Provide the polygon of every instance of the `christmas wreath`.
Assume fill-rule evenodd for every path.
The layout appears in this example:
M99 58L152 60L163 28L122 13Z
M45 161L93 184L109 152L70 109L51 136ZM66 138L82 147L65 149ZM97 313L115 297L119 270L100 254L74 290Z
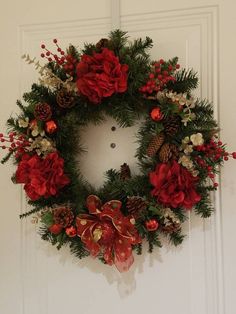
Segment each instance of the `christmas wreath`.
M213 117L212 105L207 100L193 99L192 92L198 85L197 74L192 70L180 69L177 57L167 61L162 60L151 61L148 51L152 46L152 40L148 37L130 42L126 33L116 29L106 39L102 39L96 44L87 44L80 51L71 44L65 52L59 45L57 39L53 40L56 52L51 52L43 43L41 57L48 60L44 66L28 55L23 56L27 63L34 64L40 75L39 83L32 85L32 90L23 95L24 104L17 100L21 113L15 118L11 117L7 122L9 130L7 135L0 134L1 147L8 150L8 154L2 159L3 164L12 156L17 168L13 178L14 183L22 184L32 209L22 214L21 218L32 215L35 222L40 221L41 238L60 248L64 245L69 245L71 252L80 258L91 255L110 265L115 264L119 271L127 271L133 262L133 250L141 254L143 241L147 239L150 253L155 246L161 247L160 235L165 236L175 245L181 244L184 237L181 231L181 226L190 210L204 218L209 217L213 210L209 194L219 186L214 180L219 166L230 157L236 158L236 153L229 154L217 135L219 129ZM102 123L107 115L114 118L121 127L130 127L142 118L142 122L137 136L139 145L136 153L139 169L138 174L131 174L129 166L124 162L119 170L111 169L106 172L106 179L102 187L96 189L81 174L77 160L83 149L80 144L80 132L89 122Z

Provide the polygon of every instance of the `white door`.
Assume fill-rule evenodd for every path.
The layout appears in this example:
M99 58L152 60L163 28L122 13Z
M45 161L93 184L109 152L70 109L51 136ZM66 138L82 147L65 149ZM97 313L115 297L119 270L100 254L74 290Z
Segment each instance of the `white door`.
M1 208L0 213L0 314L37 314L92 313L115 314L122 313L205 314L236 314L236 274L235 229L236 213L235 203L236 185L236 163L229 160L221 174L221 187L214 197L216 212L206 223L192 214L185 228L187 237L183 245L177 249L166 246L150 255L135 256L135 263L129 272L121 274L114 269L91 259L77 260L69 254L67 248L60 251L41 241L29 219L20 221L18 215L27 209L19 187L12 184L9 180L14 168L10 165L0 167ZM39 56L41 41L49 45L53 38L58 38L62 47L71 43L80 45L84 42L96 41L107 34L112 28L119 27L130 32L130 37L149 36L154 39L153 58L179 56L182 66L192 67L199 72L200 84L197 94L213 101L215 105L215 113L223 130L221 134L222 139L228 143L229 151L235 150L236 114L235 98L236 46L234 32L236 28L236 3L232 0L181 0L177 1L135 0L93 0L49 1L43 0L36 2L26 0L14 1L1 2L0 25L0 37L1 41L0 62L1 73L0 86L0 129L4 128L4 123L10 114L16 110L15 102L38 76L33 68L25 64L19 57L25 52L33 56ZM135 161L132 156L135 147L132 142L134 130L118 130L114 135L109 130L113 123L110 119L105 125L95 131L101 135L101 143L104 147L104 154L111 141L117 143L115 158L107 162L98 161L97 173L89 173L89 157L83 161L86 174L89 179L100 183L98 179L104 169L124 163L124 158L135 168ZM94 147L92 132L88 130L86 139L88 147ZM130 144L126 147L119 145L128 136Z

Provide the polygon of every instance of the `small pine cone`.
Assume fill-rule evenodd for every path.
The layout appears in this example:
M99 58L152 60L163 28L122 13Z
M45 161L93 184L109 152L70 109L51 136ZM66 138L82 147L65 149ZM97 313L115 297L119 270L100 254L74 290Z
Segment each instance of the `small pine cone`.
M172 153L172 159L177 160L179 156L179 152L178 147L174 144L170 144L170 148Z
M50 105L46 103L39 103L35 106L34 115L37 120L46 121L50 120L50 119L52 115L52 111Z
M172 153L170 145L171 144L165 143L161 148L159 152L159 158L162 163L166 163L167 162L171 159L172 155Z
M147 156L152 157L154 156L161 147L165 139L165 137L164 133L161 132L160 134L154 136L151 140L148 146L147 151Z
M165 232L170 234L171 233L177 232L177 231L181 229L181 227L180 223L174 223L170 224L162 226L162 230Z
M57 104L62 108L70 108L74 106L75 102L75 98L73 94L65 89L62 89L57 93L56 98Z
M108 40L110 39L104 38L100 39L96 44L96 48L99 50L101 50L103 48L109 47L108 46L110 41Z
M128 197L126 205L126 207L129 213L134 215L136 217L144 210L147 208L147 203L142 197L136 196L131 196L133 197Z
M172 137L173 136L176 134L180 126L181 122L181 118L177 115L173 115L173 116L168 117L164 120L163 121L164 130L165 134Z
M125 181L126 180L131 178L131 172L129 167L125 162L122 166L121 164L120 171L120 176L121 180Z
M70 208L64 207L59 207L55 209L53 213L54 222L55 224L59 224L63 226L65 228L69 226L70 226L73 221L74 217L73 213Z

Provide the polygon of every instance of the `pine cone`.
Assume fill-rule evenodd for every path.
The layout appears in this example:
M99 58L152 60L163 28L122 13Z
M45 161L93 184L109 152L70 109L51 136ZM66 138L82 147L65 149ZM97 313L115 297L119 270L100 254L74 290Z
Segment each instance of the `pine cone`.
M177 158L178 160L179 155L179 151L178 147L174 144L170 144L170 148L172 153L172 159L176 160Z
M163 121L164 130L165 134L172 137L173 136L176 134L180 126L181 122L181 118L177 115L173 115L173 116L168 117L164 120Z
M171 144L165 143L161 148L159 152L159 158L162 163L166 163L167 162L171 159L172 155L172 153L170 145Z
M167 233L173 233L178 231L178 229L179 231L181 227L180 224L173 223L165 226L162 226L162 230Z
M50 105L46 103L39 103L35 106L34 115L37 120L46 121L50 120L50 119L52 115L52 111Z
M57 93L56 98L57 104L62 108L70 108L74 106L75 102L75 98L73 94L65 89L62 89Z
M127 199L126 207L129 213L133 215L135 217L139 216L140 213L147 208L147 202L142 198L138 196L132 196Z
M101 50L103 48L109 47L108 46L110 41L108 40L110 39L104 38L100 39L96 44L96 48L99 50Z
M154 156L161 147L164 141L165 137L164 133L161 132L160 134L154 136L151 140L148 146L147 151L147 156L152 157Z
M176 232L181 229L181 223L177 216L175 214L171 209L167 208L166 208L163 213L163 218L161 222L161 227L162 231L166 232L167 233L172 233Z
M58 209L57 207L53 213L54 222L55 224L59 224L63 226L65 228L71 225L72 221L73 221L74 217L73 213L70 208L64 207L59 207Z
M120 176L121 180L125 181L126 180L131 178L131 172L129 167L125 162L122 166L121 164L120 171Z

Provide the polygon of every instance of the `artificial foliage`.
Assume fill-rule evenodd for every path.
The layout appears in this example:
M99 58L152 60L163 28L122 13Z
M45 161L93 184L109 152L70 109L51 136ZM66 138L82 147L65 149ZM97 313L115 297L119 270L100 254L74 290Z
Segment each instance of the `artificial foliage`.
M0 134L1 148L9 151L1 162L6 163L12 157L17 169L12 178L14 183L22 184L31 207L30 211L23 213L21 217L33 216L33 220L40 223L41 238L60 248L64 245L69 246L72 253L81 258L91 255L110 265L115 264L119 271L127 271L134 261L133 251L141 255L143 242L147 240L151 253L155 246L162 247L161 239L166 236L173 245L179 245L185 239L181 228L190 210L204 218L209 217L213 210L210 197L210 192L217 189L218 183L214 180L221 164L230 157L236 158L236 153L228 154L225 146L218 138L219 127L213 117L212 104L206 100L194 99L192 92L198 85L197 74L191 69L181 69L177 56L170 60L151 60L149 51L152 47L152 41L149 37L130 41L126 32L117 30L110 33L108 38L102 38L97 44L86 44L81 52L71 44L65 52L54 39L55 49L51 52L43 43L41 57L47 61L44 65L27 55L22 56L26 62L34 65L39 74L39 81L31 86L31 90L25 93L22 101L16 101L21 113L17 116L9 118L7 122L9 131L7 135ZM129 166L125 161L119 169L107 169L104 184L97 189L82 176L77 160L79 155L85 152L80 143L80 132L89 123L102 124L107 115L114 118L121 127L129 127L143 119L137 137L139 145L136 155L139 172L131 173Z

